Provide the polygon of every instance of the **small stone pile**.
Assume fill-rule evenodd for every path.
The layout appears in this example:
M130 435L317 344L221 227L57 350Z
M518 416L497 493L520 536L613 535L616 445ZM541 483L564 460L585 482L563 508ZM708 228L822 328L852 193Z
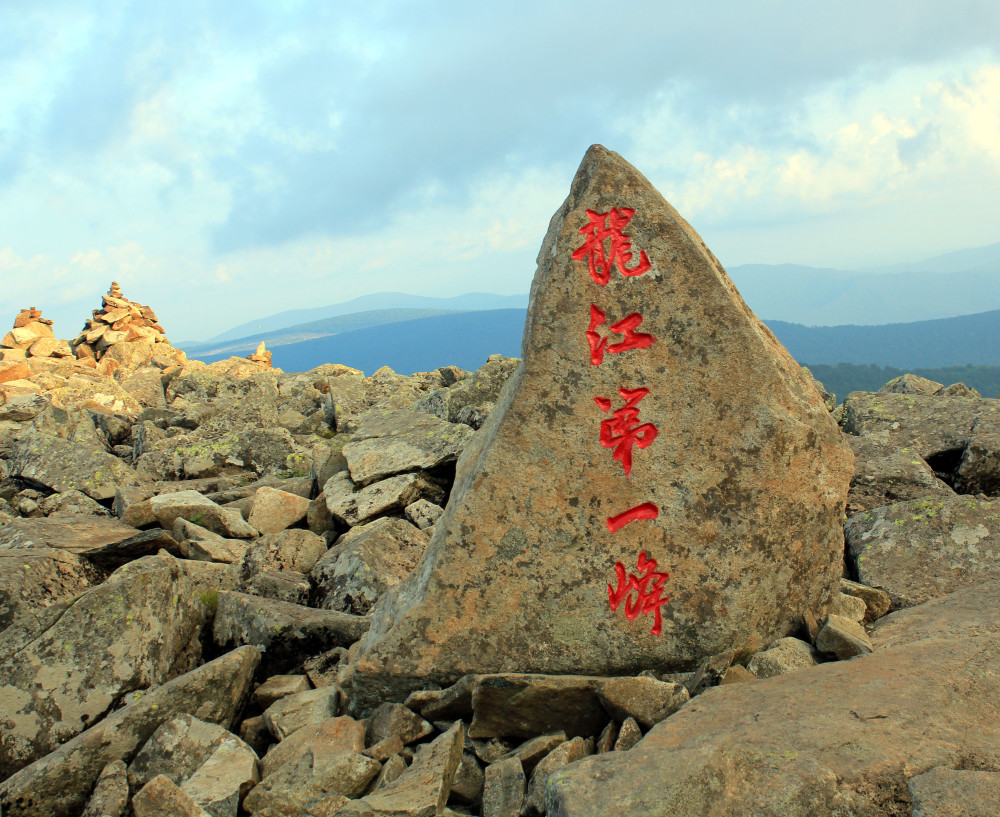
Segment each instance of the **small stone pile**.
M27 357L72 357L72 351L66 341L56 339L52 328L53 320L41 318L42 312L33 306L21 310L14 321L13 329L0 340L0 360L5 361L23 360Z
M85 327L72 343L77 358L101 361L111 348L119 344L130 343L151 346L158 343L169 343L163 328L158 322L156 314L150 307L133 302L124 297L117 282L112 282L110 289L102 299L102 309L93 311L93 318L87 319Z
M264 340L258 346L254 352L246 356L246 359L252 362L262 363L270 367L272 366L272 353L266 349Z

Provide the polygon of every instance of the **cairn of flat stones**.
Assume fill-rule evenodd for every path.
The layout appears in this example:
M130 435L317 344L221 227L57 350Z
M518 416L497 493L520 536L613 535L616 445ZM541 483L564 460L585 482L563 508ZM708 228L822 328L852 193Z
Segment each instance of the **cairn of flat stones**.
M246 356L246 359L252 362L261 363L269 367L272 367L272 354L265 346L265 342L262 341L257 347L254 352Z
M13 329L0 340L0 360L7 361L21 360L27 357L68 357L73 354L66 341L55 339L52 327L53 321L42 317L42 312L33 306L21 310L14 320Z
M114 345L125 343L135 343L152 346L158 343L169 343L164 331L151 307L133 302L124 297L117 282L112 282L110 289L102 299L102 309L93 311L93 317L87 320L84 328L71 344L77 358L100 361Z

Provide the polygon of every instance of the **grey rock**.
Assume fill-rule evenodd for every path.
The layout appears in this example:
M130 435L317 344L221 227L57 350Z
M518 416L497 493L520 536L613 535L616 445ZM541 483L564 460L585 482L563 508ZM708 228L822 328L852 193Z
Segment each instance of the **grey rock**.
M97 446L72 441L46 434L27 432L14 443L10 456L11 475L58 492L77 490L96 500L112 499L118 487L138 484L139 480L135 472L116 457Z
M226 538L257 538L258 532L243 520L242 516L235 510L223 508L196 491L190 490L157 495L150 499L150 507L160 525L166 529L171 529L178 518L183 518Z
M482 804L482 817L519 817L523 809L526 793L526 778L520 762L515 756L498 761L488 766L485 771Z
M215 817L237 817L244 798L259 781L258 758L253 749L234 735L232 740L228 740L216 747L205 761L182 785L181 789L209 814Z
M259 573L267 571L295 571L306 575L327 552L326 544L323 538L307 530L299 529L292 529L264 535L247 550L238 567L240 580L246 582Z
M364 486L397 474L422 470L433 470L449 462L455 462L474 432L467 426L448 422L423 412L410 409L375 409L368 412L350 441L342 448L352 480L357 486Z
M1000 773L991 771L957 770L939 766L919 775L910 778L907 785L912 799L912 817L1000 817Z
M180 568L170 567L94 587L50 610L54 615L23 629L11 626L0 635L0 710L6 714L0 732L0 776L7 777L80 733L109 712L113 705L128 693L166 682L192 668L201 657L198 640L207 612Z
M356 490L346 473L342 472L330 478L323 490L329 511L334 519L343 524L351 526L361 525L378 517L401 512L409 505L423 497L438 504L445 498L443 489L420 473L403 474L386 479Z
M854 622L860 623L864 621L868 613L868 607L863 598L850 594L839 592L833 595L828 611L830 615L840 616Z
M690 698L686 688L680 684L666 683L652 678L632 677L624 677L609 680L602 685L598 692L599 699L610 716L619 722L633 716L639 724L647 729L676 712Z
M306 691L311 688L307 676L302 674L280 674L270 676L266 681L258 686L254 692L255 701L261 710L265 710L272 704L284 697Z
M303 658L337 647L348 647L362 636L369 626L369 619L343 613L321 610L241 593L223 591L218 593L218 606L214 622L213 639L220 648L251 643L265 653L264 670L268 675L287 671L301 665Z
M440 517L444 510L440 506L430 502L425 499L421 499L405 508L404 512L406 517L417 527L422 530L432 527Z
M0 804L6 817L73 817L84 805L103 768L114 760L134 754L163 722L183 713L228 727L243 703L259 661L259 652L251 647L244 647L221 657L144 694L134 694L126 698L127 705L0 784Z
M538 815L546 813L546 786L550 775L560 770L564 767L586 756L586 750L583 738L578 736L562 744L554 749L541 760L535 768L528 785L526 808L528 814L534 814Z
M871 641L864 629L857 621L831 614L827 618L817 637L815 644L817 651L834 654L839 660L844 660L869 653L873 650Z
M61 517L65 516L76 517L88 515L93 516L108 516L107 510L93 499L80 491L70 490L60 493L55 493L39 502L39 508L45 516L54 516Z
M449 797L450 801L454 800L459 803L475 806L480 802L484 785L484 772L474 753L465 751L462 756L461 762L455 776Z
M847 579L840 579L840 593L850 595L863 601L866 607L866 611L862 623L870 623L888 613L891 606L891 600L885 591L867 586Z
M536 764L558 746L568 741L564 731L554 733L531 738L499 757L498 761L516 758L524 771L529 774Z
M983 493L989 496L997 496L1000 492L1000 420L995 412L989 412L979 417L974 424L957 469L955 485L957 492L973 494Z
M428 542L428 536L406 521L393 518L383 518L354 528L338 539L335 545L316 562L310 574L316 587L316 603L326 609L337 610L365 616L386 591L397 586L413 569L423 554Z
M363 724L345 716L340 716L305 725L299 728L271 747L262 763L262 776L266 778L279 768L287 763L298 760L306 751L322 746L336 752L363 753L365 728Z
M399 754L395 754L386 760L376 780L371 787L371 791L375 792L386 787L400 776L408 767L407 761Z
M305 726L321 723L337 716L339 707L340 691L337 686L306 690L285 696L271 704L263 713L264 722L273 736L281 741Z
M215 723L204 722L189 714L181 714L162 723L152 734L128 766L128 782L132 791L138 791L158 775L164 775L179 787L201 766L218 747L226 743L243 742L225 728Z
M853 392L845 399L842 427L849 434L870 437L898 448L907 448L933 466L935 457L951 454L958 455L965 447L977 419L989 413L997 404L995 400L915 394Z
M847 436L848 441L855 454L855 468L848 496L847 511L849 515L896 502L926 497L937 497L954 496L954 492L949 486L936 476L930 466L911 448L906 446L900 447L869 436Z
M160 817L167 814L173 817L211 817L203 809L199 807L189 795L164 776L158 776L137 793L132 804L135 817Z
M471 737L480 738L496 736L531 737L561 731L572 737L599 734L609 719L599 700L598 691L609 679L589 676L554 676L535 674L503 673L476 676L472 697L474 716L468 732Z
M936 393L943 388L943 384L909 373L908 373L889 381L879 389L879 393L898 393L931 395Z
M251 579L241 585L241 589L251 595L299 605L307 605L313 588L305 574L290 571L268 571L254 575Z
M343 817L372 817L435 817L443 811L462 757L462 750L464 739L464 726L457 721L449 730L424 747L417 753L411 766L391 783L359 800L346 806L342 812Z
M492 410L498 399L501 390L516 369L519 359L498 356L492 357L470 377L466 376L449 388L436 390L414 403L414 408L433 414L452 423L467 422L474 428L479 428Z
M965 383L959 382L942 388L935 392L935 396L949 397L981 398L981 394L977 390L966 385Z
M103 575L89 563L68 551L47 547L0 550L0 631L4 630L19 614L34 611L51 606L89 588L99 582Z
M642 738L642 732L638 724L634 718L629 717L621 724L617 738L614 744L613 751L618 752L630 751L633 747L637 745Z
M378 707L371 715L366 732L366 746L372 746L379 742L394 736L399 738L403 745L411 744L434 732L431 724L402 705L394 703L385 703Z
M861 583L884 590L890 597L893 609L914 605L976 583L1000 578L1000 504L967 496L956 496L948 499L916 500L875 509L849 518L845 528L848 556L856 570Z
M122 817L128 805L130 791L127 776L127 768L123 760L115 760L106 765L99 776L86 807L80 817Z
M786 637L776 641L765 651L755 654L747 664L747 669L758 678L769 678L813 667L818 663L815 651L810 645L796 638Z
M16 519L0 528L0 550L30 548L54 548L77 554L125 541L140 533L137 529L112 518L98 517L84 517L62 518Z
M455 683L444 690L438 691L432 699L419 708L420 713L430 720L467 719L472 715L472 694L476 679L475 675L469 674L461 678Z
M355 752L345 751L323 744L314 744L295 759L280 766L261 781L244 800L244 807L251 814L265 814L271 817L282 815L296 817L317 801L335 795L351 798L361 795L378 773L380 766L377 761Z

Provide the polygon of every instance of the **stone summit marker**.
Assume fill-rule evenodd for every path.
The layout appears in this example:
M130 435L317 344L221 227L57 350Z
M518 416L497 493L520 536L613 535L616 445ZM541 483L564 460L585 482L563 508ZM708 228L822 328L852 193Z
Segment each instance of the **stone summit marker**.
M455 487L426 553L411 576L379 604L354 666L355 709L435 683L448 684L466 673L510 672L609 675L692 669L701 659L733 648L743 656L792 631L806 609L821 614L841 575L843 560L842 518L854 458L810 379L743 301L722 267L695 232L641 174L616 153L594 145L585 156L565 202L553 216L537 260L519 365L489 418L459 460Z

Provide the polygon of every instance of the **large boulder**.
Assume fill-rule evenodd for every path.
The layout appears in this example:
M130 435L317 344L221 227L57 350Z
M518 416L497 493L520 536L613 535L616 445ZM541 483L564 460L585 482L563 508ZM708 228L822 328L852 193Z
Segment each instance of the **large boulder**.
M655 665L665 671L694 669L703 658L734 648L744 656L792 630L806 609L823 610L842 570L842 515L854 459L810 378L747 307L721 266L694 231L637 171L617 155L597 145L587 152L566 201L553 218L539 254L522 348L524 360L508 381L491 415L459 460L454 488L421 565L378 606L354 670L358 708L475 671L627 675Z
M852 516L845 526L848 556L863 584L883 590L889 595L894 609L911 606L965 587L983 582L1000 580L1000 503L966 496L914 500L877 508Z
M996 712L1000 691L1000 611L995 603L1000 583L984 584L893 614L875 624L875 654L748 684L731 684L709 689L657 726L628 753L613 752L589 758L549 778L547 800L549 817L591 817L669 814L673 817L728 817L739 814L809 817L909 815L908 780L936 766L1000 769L1000 720Z
M133 757L162 723L182 714L229 728L244 704L261 656L255 648L246 645L144 694L135 694L126 698L127 705L0 784L0 806L5 817L75 817L85 803L104 767L113 761Z
M106 715L126 694L163 683L195 666L202 656L199 641L207 610L179 567L171 566L94 587L72 600L49 608L51 613L22 627L12 626L0 634L0 709L4 714L0 729L0 777L5 777L41 757Z
M121 460L99 447L34 432L27 432L14 443L11 459L11 475L51 490L60 492L78 490L97 500L113 499L117 488L138 484L139 480L135 472Z
M42 547L11 550L0 550L0 631L6 628L19 613L45 608L85 590L98 582L102 575L92 565L73 554L53 548Z
M901 448L868 436L848 436L847 439L856 457L854 474L851 483L847 507L848 515L893 503L926 497L939 497L954 496L954 492L949 486L936 476L928 464L913 450L905 446Z

